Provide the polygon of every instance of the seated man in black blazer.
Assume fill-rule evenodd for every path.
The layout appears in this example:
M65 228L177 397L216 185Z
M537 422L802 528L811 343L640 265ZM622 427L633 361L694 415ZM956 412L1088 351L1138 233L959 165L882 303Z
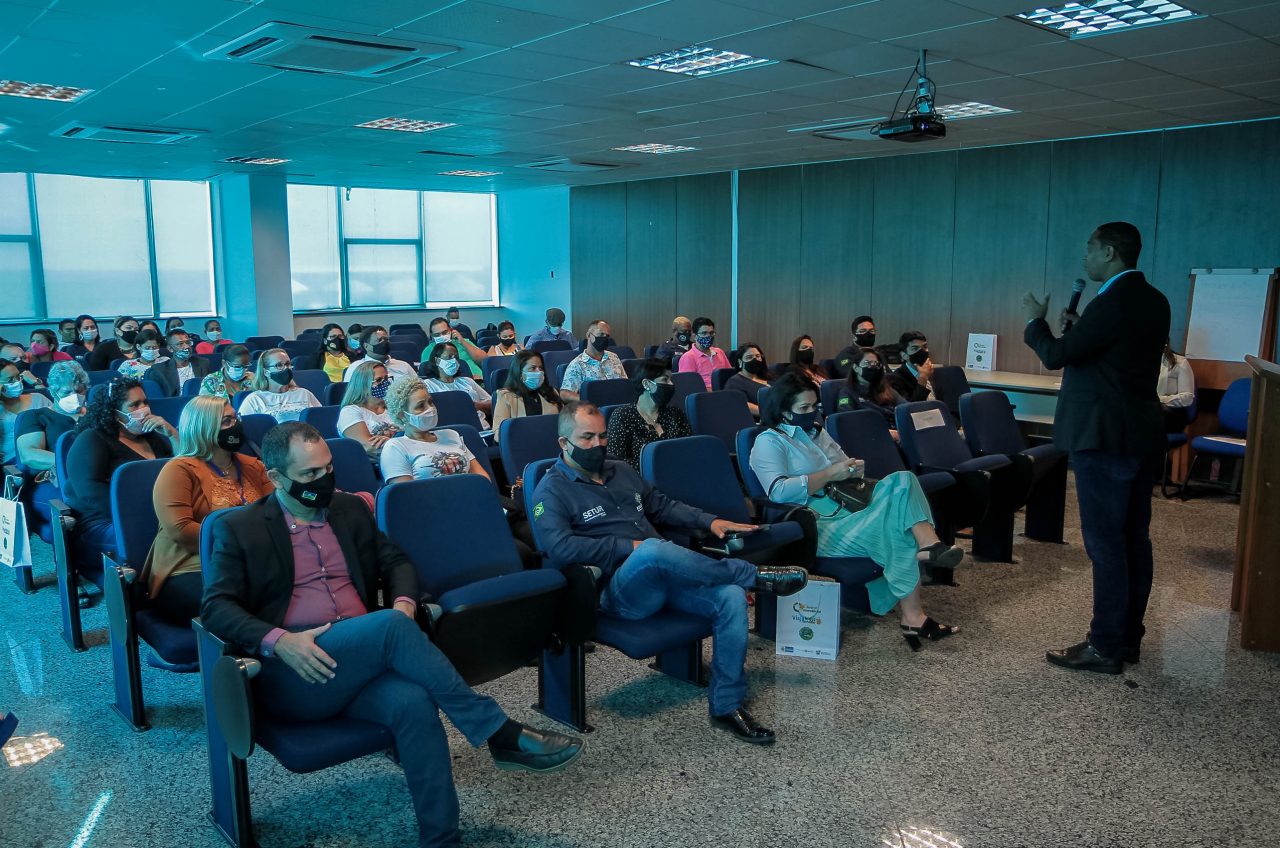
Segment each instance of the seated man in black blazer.
M175 327L166 334L166 346L170 353L168 358L149 369L146 374L147 378L155 381L160 387L165 396L171 397L179 395L186 380L193 379L201 380L210 373L211 368L208 362L202 357L195 355L195 344L188 333L180 327Z
M909 402L920 402L930 399L932 392L931 379L934 367L930 357L927 337L920 330L912 330L901 334L899 345L903 360L902 365L890 373L887 378L891 387Z
M262 458L277 491L227 517L219 524L211 562L204 564L206 582L201 612L204 625L215 635L264 658L255 686L259 707L285 719L312 721L343 715L386 725L393 733L420 826L420 846L458 845L458 803L451 775L449 746L437 711L443 711L473 746L486 742L500 770L556 771L581 755L583 741L555 732L542 732L510 720L496 702L473 691L414 621L418 588L414 567L406 555L379 531L364 501L335 490L330 450L318 432L308 424L289 421L270 430L262 442Z

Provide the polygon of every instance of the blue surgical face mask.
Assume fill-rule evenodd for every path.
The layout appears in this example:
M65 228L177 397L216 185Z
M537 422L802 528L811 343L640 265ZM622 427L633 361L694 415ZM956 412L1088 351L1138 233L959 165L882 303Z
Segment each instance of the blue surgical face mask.
M527 371L522 374L522 379L525 386L531 390L537 390L542 386L545 380L545 373L540 371Z
M159 355L159 350L154 348L139 348L139 354L142 359L149 362L156 360Z
M16 398L22 394L23 390L23 382L20 377L4 384L3 387L3 393L5 397Z
M450 359L441 358L437 363L439 371L444 375L452 377L458 372L459 366L459 362L456 358Z
M225 376L233 381L238 382L242 380L247 370L245 366L233 366L229 365L224 367Z

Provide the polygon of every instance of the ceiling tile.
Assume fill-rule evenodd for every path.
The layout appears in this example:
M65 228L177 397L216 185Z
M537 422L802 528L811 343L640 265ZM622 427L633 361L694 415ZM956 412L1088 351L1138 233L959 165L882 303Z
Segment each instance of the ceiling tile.
M1254 35L1270 38L1280 37L1280 3L1273 2L1260 6L1235 12L1221 14L1216 17L1220 20L1244 31Z
M460 39L510 47L582 26L581 22L472 0L466 0L406 24L395 31L416 34L434 39Z
M871 40L877 41L960 26L990 19L991 15L943 0L879 0L879 2L865 3L806 18L806 23L838 30Z
M848 33L799 21L789 21L716 39L715 47L777 60L790 59L841 49L849 44L850 40Z
M593 22L601 20L650 5L656 0L491 0L496 5L548 14L581 22Z
M525 47L534 52L571 57L603 64L626 61L681 47L688 46L688 42L668 39L597 24L593 24L537 40Z
M535 53L521 49L511 49L489 55L466 64L466 70L476 72L516 78L523 80L546 80L599 67L598 63L540 53Z
M1059 42L1039 45L993 53L969 59L974 64L1009 74L1018 75L1112 61L1115 57L1108 53L1092 49L1083 42L1063 39Z
M1137 60L1144 65L1174 73L1193 74L1198 72L1227 67L1254 66L1260 69L1280 67L1280 46L1260 38L1236 43L1203 47L1143 57Z
M1201 18L1186 21L1113 33L1088 39L1090 47L1122 58L1136 58L1156 54L1241 41L1245 34L1236 28L1212 18Z
M285 13L290 16L297 13L304 13L322 16L335 20L375 27L383 32L455 4L459 0L379 0L367 3L325 0L261 0L261 6L266 9Z
M870 41L858 40L853 44L835 51L805 56L804 61L822 68L851 76L867 75L896 70L909 70L917 63L918 55L916 51L898 46Z
M711 41L713 47L715 38L782 23L786 17L727 5L717 0L668 0L642 9L609 19L608 24L612 27L681 41L686 45L701 44Z
M1048 31L1002 18L996 18L977 23L900 38L887 39L888 43L914 50L925 49L941 58L966 59L1023 47L1055 43L1063 37Z

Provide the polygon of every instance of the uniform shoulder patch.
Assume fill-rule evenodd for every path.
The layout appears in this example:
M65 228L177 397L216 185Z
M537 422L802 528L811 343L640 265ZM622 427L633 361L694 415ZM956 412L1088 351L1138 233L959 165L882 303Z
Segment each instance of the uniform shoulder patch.
M535 506L533 511L533 515L535 519L539 518L544 512L544 502L538 502Z

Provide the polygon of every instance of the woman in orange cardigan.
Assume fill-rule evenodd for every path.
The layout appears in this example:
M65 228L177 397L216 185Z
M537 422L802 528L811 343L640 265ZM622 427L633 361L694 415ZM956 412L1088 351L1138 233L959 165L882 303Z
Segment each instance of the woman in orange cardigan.
M244 440L242 423L231 405L221 397L197 396L184 407L179 424L179 451L162 469L153 492L153 503L160 526L141 575L158 612L176 623L185 625L198 615L203 589L199 553L201 522L214 510L252 503L275 490L259 460L236 452Z

